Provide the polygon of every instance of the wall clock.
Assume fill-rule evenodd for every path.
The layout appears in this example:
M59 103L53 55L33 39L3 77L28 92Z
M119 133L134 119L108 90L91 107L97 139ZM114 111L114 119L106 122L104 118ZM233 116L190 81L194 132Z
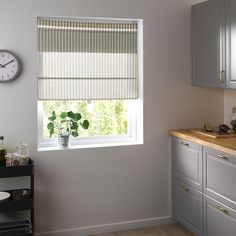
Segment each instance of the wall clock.
M10 51L6 50L0 50L0 82L5 82L10 81L18 77L20 73L21 67L20 62L18 58L15 54Z

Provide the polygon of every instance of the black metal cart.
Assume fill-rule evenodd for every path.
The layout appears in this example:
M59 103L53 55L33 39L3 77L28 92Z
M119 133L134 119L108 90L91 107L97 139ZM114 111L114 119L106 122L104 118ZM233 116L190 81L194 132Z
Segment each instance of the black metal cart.
M6 201L0 202L0 213L4 213L18 211L29 210L30 212L30 219L23 221L7 222L0 223L0 228L2 231L2 233L0 229L0 235L15 236L15 235L24 236L29 236L34 235L34 165L32 160L31 159L28 165L20 166L0 167L0 178L6 178L26 176L30 176L30 199L14 200L11 195L8 201ZM27 232L23 232L23 234L19 229L21 226L23 229L23 225L25 221L25 225L30 224L31 231ZM3 190L11 193L15 190ZM10 230L12 227L12 231Z

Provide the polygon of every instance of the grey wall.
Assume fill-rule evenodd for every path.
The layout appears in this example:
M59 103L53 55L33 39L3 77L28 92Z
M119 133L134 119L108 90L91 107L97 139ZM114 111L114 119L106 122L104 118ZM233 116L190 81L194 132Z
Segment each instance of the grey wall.
M206 1L208 0L190 0L190 1L192 5L202 2Z
M23 70L20 78L13 82L6 84L0 84L0 103L1 111L0 134L5 136L11 151L17 142L22 141L29 143L32 157L35 161L36 167L36 224L38 232L64 230L61 235L79 235L66 229L146 219L142 222L170 215L170 155L168 129L173 128L199 127L206 121L217 123L223 122L223 91L191 87L190 44L190 0L148 0L42 0L14 0L8 1L0 0L1 11L0 18L0 48L12 50L19 55L23 63ZM85 16L139 18L144 18L144 145L136 146L116 147L61 151L37 152L37 87L36 16ZM110 229L115 229L112 224Z

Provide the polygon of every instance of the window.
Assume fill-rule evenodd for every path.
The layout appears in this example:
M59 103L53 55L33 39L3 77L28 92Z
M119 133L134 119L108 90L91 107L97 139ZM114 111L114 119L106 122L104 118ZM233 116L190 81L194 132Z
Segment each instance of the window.
M79 137L71 139L71 147L84 147L142 143L143 128L142 75L142 20L79 18L40 18L38 20L38 116L39 150L56 147L56 136L49 137L47 128L48 118L53 110L59 113L66 110L79 111L83 117L90 121L90 126L88 130L78 130Z

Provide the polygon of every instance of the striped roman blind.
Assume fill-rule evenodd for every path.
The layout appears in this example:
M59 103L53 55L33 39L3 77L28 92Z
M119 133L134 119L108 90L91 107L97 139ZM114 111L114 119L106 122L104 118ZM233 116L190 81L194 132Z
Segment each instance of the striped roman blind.
M109 21L91 20L67 19L45 18L38 18L38 55L39 59L38 78L38 100L85 100L108 99L136 99L138 96L138 87L137 58L138 48L137 43L138 37L138 22L132 21Z

